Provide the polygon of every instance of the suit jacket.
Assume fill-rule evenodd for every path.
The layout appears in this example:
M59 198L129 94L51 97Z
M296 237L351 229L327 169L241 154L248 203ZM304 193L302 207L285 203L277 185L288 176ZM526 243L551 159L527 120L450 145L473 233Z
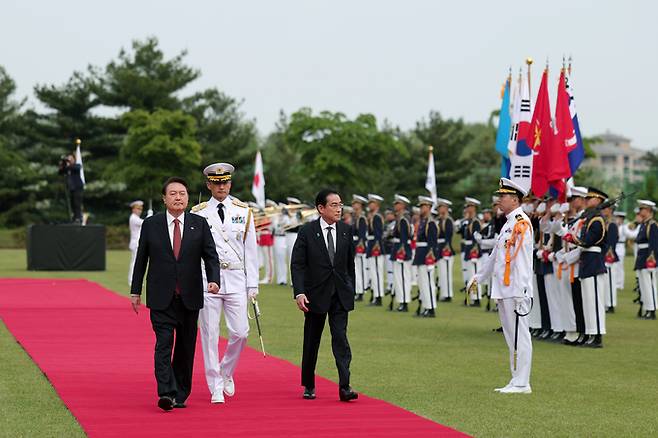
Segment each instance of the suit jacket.
M203 285L201 269L201 260L205 263L206 274L209 282L220 283L219 262L211 232L205 218L184 212L184 229L182 235L181 247L178 260L175 259L168 231L166 213L159 213L143 221L131 284L131 294L141 294L143 278L146 272L147 285L146 289L147 295L146 306L152 309L165 310L172 301L177 284L180 289L181 298L185 307L191 310L197 310L203 308Z
M309 301L308 309L315 313L328 313L331 303L331 298L334 292L345 310L350 311L354 309L355 279L354 247L352 243L352 231L350 226L340 221L336 223L336 251L332 265L320 225L321 220L317 219L301 227L294 245L291 258L291 271L293 287L293 298L299 294L305 294Z

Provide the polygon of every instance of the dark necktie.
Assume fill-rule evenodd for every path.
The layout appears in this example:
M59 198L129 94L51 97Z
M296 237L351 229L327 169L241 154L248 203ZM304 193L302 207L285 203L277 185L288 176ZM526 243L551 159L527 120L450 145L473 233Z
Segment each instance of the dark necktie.
M333 265L334 261L335 253L334 241L332 233L333 228L330 226L326 228L327 232L327 247L329 255L330 260Z
M224 223L225 214L224 211L224 207L223 203L219 203L217 207L218 209L218 213L222 223Z

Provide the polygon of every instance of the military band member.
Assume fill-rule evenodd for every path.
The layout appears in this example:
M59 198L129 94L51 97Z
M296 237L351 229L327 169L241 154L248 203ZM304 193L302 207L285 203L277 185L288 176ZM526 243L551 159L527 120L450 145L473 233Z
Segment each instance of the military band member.
M479 200L471 197L465 197L464 218L460 223L459 233L462 237L461 247L462 261L462 267L465 285L476 274L478 270L481 253L479 246L474 239L474 233L481 231L481 224L477 217L477 210L481 203ZM480 307L481 292L481 286L479 283L471 293L467 292L470 305Z
M224 395L233 396L235 392L234 374L241 352L246 345L249 328L247 313L247 301L256 297L258 293L258 258L254 220L249 206L230 195L233 166L227 163L216 163L206 167L203 172L207 179L206 185L212 196L209 200L192 208L192 212L205 218L210 226L219 259L221 271L221 286L218 294L204 293L204 306L199 315L199 319L206 378L211 395L211 403L224 403ZM228 331L228 343L221 362L218 351L220 319L223 313Z
M614 313L617 302L617 285L618 283L616 278L617 272L614 268L615 264L619 263L619 259L616 252L616 245L619 240L619 229L613 217L612 211L612 207L608 207L601 210L606 224L606 233L605 246L603 247L604 259L606 270L604 286L605 307L607 313Z
M291 223L291 218L288 210L281 204L282 208L281 213L272 218L274 238L274 252L276 276L276 284L281 285L287 285L289 265L287 261L287 257L288 253L287 249L286 228Z
M393 261L390 256L393 250L393 243L394 235L397 223L395 212L391 209L386 209L385 214L384 248L386 270L386 286L387 290L386 294L390 293L393 297L394 294L393 279Z
M656 208L656 204L652 201L646 200L638 200L639 214L640 222L635 240L637 247L637 255L635 263L635 269L638 275L641 298L644 314L642 318L656 320L656 306L658 299L657 295L658 291L658 281L656 271L656 263L658 255L658 225L654 217L654 212Z
M271 222L258 227L257 233L257 241L259 253L259 260L264 271L264 277L258 282L261 284L269 284L273 282L274 272L274 255L273 248L274 244L273 225ZM265 204L266 207L276 207L277 204L273 201L268 199Z
M384 198L376 194L367 194L369 212L368 223L366 257L370 279L370 285L373 292L373 297L370 304L377 306L382 306L382 300L385 292L384 273L386 269L384 246L384 236L385 226L384 219L380 212L380 206Z
M353 195L352 202L352 207L353 211L352 218L352 235L355 257L355 301L363 301L363 297L365 292L367 280L366 251L368 225L365 213L364 208L368 201L365 197L358 195Z
M496 193L500 198L500 205L507 217L507 222L502 228L491 254L484 259L481 270L474 275L467 286L469 290L488 278L492 277L492 298L496 299L504 335L510 354L510 366L512 378L506 386L494 390L501 393L514 393L527 394L531 393L530 376L532 357L532 343L528 325L528 315L532 306L533 290L532 276L533 240L533 232L530 220L521 207L521 199L528 193L521 186L506 178L501 178L499 188Z
M286 226L285 232L286 240L286 246L288 259L288 263L291 259L292 251L296 240L299 229L301 227L302 223L301 219L298 211L289 211L289 222ZM300 206L301 202L298 198L292 197L287 197L286 200L290 206Z
M432 198L425 196L419 196L418 199L420 210L420 218L418 226L416 245L416 250L413 260L413 265L417 266L418 274L419 300L424 310L419 316L435 318L436 314L435 268L437 259L436 250L438 234L437 226L431 215L431 211L433 204Z
M144 202L140 200L137 200L130 203L131 210L131 214L129 218L129 228L130 232L129 249L131 252L131 258L129 267L128 280L129 286L132 282L133 270L137 254L137 250L139 245L139 240L143 219L141 218Z
M437 255L440 258L438 262L438 273L440 296L440 301L451 301L454 295L453 284L453 274L454 252L452 245L452 241L454 230L454 222L448 211L453 202L443 198L437 198L438 222Z
M603 295L606 269L604 259L603 248L605 244L605 222L597 207L608 198L607 194L595 188L589 187L586 197L586 210L583 216L583 223L578 235L569 233L564 236L565 241L576 243L581 249L579 272L581 287L586 340L581 345L594 348L599 348L603 346L602 337L606 332L605 307Z
M402 312L408 312L408 305L411 301L411 261L412 255L411 244L411 222L407 211L407 207L410 201L407 197L396 194L394 198L394 207L396 215L396 223L392 240L393 244L390 259L393 263L393 273L395 300L399 303L397 311Z

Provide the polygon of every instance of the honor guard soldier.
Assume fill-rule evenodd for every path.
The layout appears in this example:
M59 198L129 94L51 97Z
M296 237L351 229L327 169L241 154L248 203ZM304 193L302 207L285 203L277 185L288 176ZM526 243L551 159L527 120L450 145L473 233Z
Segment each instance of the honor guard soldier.
M437 260L436 251L438 232L436 223L432 218L431 213L433 202L432 198L425 196L419 196L418 201L420 209L420 217L416 239L416 250L413 260L413 265L417 266L418 274L419 300L423 310L420 316L434 318L436 314L435 265Z
M131 258L129 267L128 280L129 286L132 282L133 270L136 258L140 234L143 221L141 217L143 210L144 201L137 200L130 203L131 213L129 220L129 228L130 232L129 249L131 252Z
M440 300L446 302L451 301L454 295L453 288L453 274L454 252L452 245L452 241L454 230L454 222L449 212L452 202L443 198L437 198L438 220L437 254L440 258L438 261L438 273L440 296Z
M471 197L465 197L464 218L460 223L459 233L462 237L461 247L462 259L462 268L464 275L464 281L466 285L477 272L481 255L479 247L474 239L474 233L481 231L481 224L477 217L477 210L481 203L479 200ZM468 304L469 298L472 306L480 306L481 292L481 287L479 283L470 294L466 292L465 304Z
M274 235L274 252L276 276L276 284L281 285L286 285L287 283L289 266L287 260L288 250L287 252L286 228L290 223L291 219L289 213L284 204L280 204L281 212L273 217Z
M635 269L638 275L641 298L644 313L642 318L656 320L656 309L658 285L656 271L656 262L658 255L658 225L653 217L656 206L654 202L647 200L638 200L639 216L641 220L635 240L637 247L637 255L635 263Z
M482 211L483 218L481 232L475 232L473 236L481 250L481 257L483 258L489 255L491 252L496 240L495 238L496 232L492 209L487 208ZM491 280L484 283L486 285L488 301L486 307L487 311L491 310ZM494 310L495 308L495 302L494 304Z
M352 224L352 234L353 244L355 251L355 301L363 301L363 297L365 292L367 280L366 251L368 224L364 208L368 201L365 197L358 195L353 195L352 202L353 215Z
M369 214L366 253L366 258L370 280L370 284L373 294L371 304L375 306L382 306L382 299L384 295L385 284L384 281L384 274L386 267L384 252L384 234L385 226L384 219L380 212L380 206L384 198L376 194L367 194Z
M569 242L573 242L581 248L579 274L581 287L586 339L579 345L595 348L602 348L602 337L606 332L604 286L606 269L604 259L603 248L605 244L605 233L606 229L605 222L597 207L608 198L607 194L595 188L590 187L587 192L586 199L586 210L583 216L583 223L578 235L568 233L562 238Z
M618 230L618 240L615 247L616 255L617 253L618 262L613 265L613 271L615 271L615 278L617 282L617 289L624 289L625 274L624 267L624 262L626 254L626 241L628 237L629 227L625 222L626 212L622 211L615 211L614 215Z
M213 196L207 201L192 208L192 212L205 218L210 226L220 263L221 273L221 286L218 294L204 293L204 306L200 312L199 321L207 384L212 395L211 403L224 403L224 394L231 396L235 394L234 374L240 355L247 342L249 327L247 312L247 301L256 297L258 293L258 258L254 220L249 206L230 195L231 181L234 167L227 163L216 163L206 167L203 172L207 179L207 187ZM228 344L220 363L218 348L220 321L223 312L228 332Z
M605 284L605 305L607 313L614 313L617 302L617 282L616 278L617 272L614 268L619 261L616 251L616 245L619 240L619 229L613 217L612 206L608 206L601 211L606 222L606 235L605 246L603 247L604 259L606 270L604 286Z
M393 276L393 266L394 264L390 256L393 250L393 238L397 223L395 212L390 208L385 211L385 218L384 249L386 268L386 276L387 290L385 294L390 294L394 297Z
M259 254L259 263L263 268L264 274L263 278L259 280L259 284L268 284L272 283L274 274L274 261L273 248L274 244L273 225L269 220L265 223L259 224L257 228L257 242ZM265 207L275 207L276 203L270 200L266 200ZM252 208L252 210L257 210L259 209L256 203Z
M289 217L289 222L286 226L285 230L286 244L288 259L288 263L290 262L291 256L295 241L296 241L298 232L302 224L302 222L299 217L298 212L288 209ZM286 200L289 206L294 207L301 206L301 202L298 198L292 197L287 197Z
M532 306L533 290L532 275L533 241L533 232L530 220L521 207L521 199L527 194L526 190L516 183L506 178L501 178L499 188L496 193L500 198L501 207L508 219L502 228L490 255L483 260L482 270L474 275L468 285L468 289L472 289L480 282L492 277L492 298L496 300L505 339L508 345L510 356L510 366L512 378L507 386L494 390L501 393L513 393L528 394L532 392L529 381L532 357L532 343L528 325L528 315Z
M394 297L399 304L397 311L404 312L408 312L408 305L411 301L411 261L412 255L411 244L411 222L407 211L407 207L410 202L408 198L397 193L394 197L394 207L396 215L396 222L392 240L393 244L390 259L393 263ZM392 298L390 309L392 311L393 300Z

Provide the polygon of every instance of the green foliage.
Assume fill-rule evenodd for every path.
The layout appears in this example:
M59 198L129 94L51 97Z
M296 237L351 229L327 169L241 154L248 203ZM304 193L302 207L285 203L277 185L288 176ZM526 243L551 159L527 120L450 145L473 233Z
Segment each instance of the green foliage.
M121 152L117 170L122 169L120 174L129 187L139 187L151 199L156 199L160 196L162 184L167 178L174 175L189 178L198 173L201 160L201 146L196 139L196 123L193 117L185 114L181 110L173 111L159 109L152 113L142 110L135 110L125 114L123 120L128 130Z

